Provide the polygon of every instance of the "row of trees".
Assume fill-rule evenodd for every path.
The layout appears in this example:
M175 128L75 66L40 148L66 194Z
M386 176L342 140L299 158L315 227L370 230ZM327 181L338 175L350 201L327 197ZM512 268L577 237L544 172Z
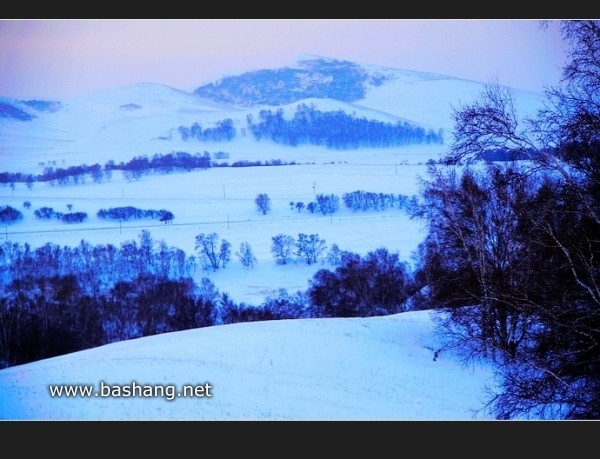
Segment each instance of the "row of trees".
M169 173L175 171L184 171L188 172L197 169L206 169L211 167L211 157L209 152L191 154L186 152L179 151L166 154L155 154L151 158L146 155L137 156L125 163L121 161L118 165L111 161L104 167L108 170L122 170L126 178L139 179L142 175L146 175L150 173Z
M118 170L122 171L127 179L138 179L142 176L151 173L168 173L174 171L189 171L197 169L205 169L211 167L211 156L209 152L191 154L186 152L179 151L166 154L155 154L151 158L146 155L135 157L129 161L117 164L112 159L103 166L99 164L88 165L84 164L65 168L47 166L40 175L6 172L0 172L0 184L26 183L28 188L32 188L34 182L46 182L52 185L85 184L88 179L98 183L111 180L113 171ZM229 153L219 152L214 155L219 158L227 158Z
M323 255L326 249L325 241L316 234L307 235L301 232L296 240L288 235L282 234L272 237L271 251L277 264L284 265L300 260L310 265L319 261L324 261ZM196 236L195 248L202 268L214 272L221 268L225 268L231 261L232 255L232 247L230 242L220 238L218 234L214 233L201 233ZM257 260L249 243L245 241L240 244L239 250L234 253L244 267L251 268L255 266Z
M97 213L98 217L104 219L122 220L125 221L132 219L151 218L167 223L171 222L174 218L174 213L163 209L159 210L143 210L130 206L122 207L106 209L100 209ZM84 212L71 212L65 213L56 211L51 207L44 206L35 210L33 213L36 218L42 220L56 219L68 223L80 223L86 220L88 215ZM7 206L0 210L0 221L7 223L13 223L22 219L22 212ZM23 205L28 209L31 205L27 200ZM70 203L68 206L71 211L72 206Z
M62 221L66 223L80 223L86 220L88 215L84 212L71 212L65 213L56 211L50 207L42 207L35 210L34 213L35 217L39 219L56 219ZM70 211L72 209L72 205L70 203L68 206Z
M123 206L119 207L106 209L100 209L97 213L98 218L127 221L133 219L143 219L147 218L154 219L158 219L159 221L170 222L174 219L174 214L168 210L162 209L158 210L148 209L139 209L132 206Z
M232 119L229 118L217 121L214 127L203 128L196 122L190 127L179 126L178 131L183 141L187 141L189 138L205 141L213 141L217 142L224 141L230 141L234 139L237 133Z
M426 301L441 310L439 326L445 342L440 351L451 348L461 351L466 358L491 358L497 363L499 386L491 395L488 407L495 416L502 419L519 418L598 419L600 415L600 59L600 23L596 21L565 21L560 24L563 37L569 46L568 60L560 86L546 89L546 104L534 115L521 121L516 114L511 93L496 83L489 84L476 102L461 106L454 113L454 140L442 167L431 166L428 179L423 182L423 206L420 213L428 224L428 234L419 251L420 266L416 275ZM507 150L515 157L527 156L528 161L476 166L487 151Z
M294 206L300 211L305 207L311 213L316 213L320 212L324 215L333 214L339 210L339 204L340 200L339 197L333 194L328 195L318 194L315 202L310 202L305 206L303 202L291 203L292 208ZM271 201L269 197L266 193L259 193L255 199L255 203L259 211L265 216L271 209Z
M349 193L344 193L342 197L342 201L346 207L355 212L359 210L364 211L372 210L379 211L395 206L411 214L415 212L418 206L418 200L416 196L410 197L398 194L398 195L383 193L367 192L360 190ZM331 215L338 211L340 206L340 197L334 194L321 194L316 195L315 200L305 205L304 202L290 202L290 208L300 211L305 208L311 213L321 213L324 215ZM271 201L269 197L266 193L259 193L255 199L255 203L259 211L265 215L271 210Z
M342 194L342 200L345 206L353 211L366 211L373 210L377 211L384 210L388 208L396 207L411 213L417 208L418 201L416 196L409 197L401 194L396 195L387 193L367 192L362 190L358 190L353 192Z
M402 209L412 212L416 206L416 196L411 199L402 195L358 191L343 194L343 203L354 211L360 210L365 211L371 209L379 211L395 205ZM154 219L167 223L172 222L174 214L167 210L139 209L132 206L123 206L109 209L100 209L96 214L98 218L124 221L147 218ZM303 202L291 203L292 208L294 207L299 211L306 207L309 212L314 213L320 212L324 215L331 215L339 210L340 198L333 194L318 194L315 201L305 206ZM33 211L37 219L49 219L54 218L68 222L82 222L87 218L87 214L83 212L78 212L66 214L56 211L50 207L42 207ZM22 212L5 205L0 211L0 221L12 223L22 219ZM271 211L271 200L267 193L260 193L254 198L257 208L264 216ZM28 208L32 205L26 200L24 206Z
M379 249L363 258L349 252L337 251L339 256L336 272L329 276L326 269L320 270L309 290L291 294L282 289L259 305L236 303L225 293L221 294L207 278L201 278L197 284L192 280L197 260L181 250L153 240L149 232L143 229L138 240L126 241L119 247L111 245L92 245L84 241L74 247L62 247L50 243L38 248L6 242L0 248L0 368L16 365L118 341L180 330L245 321L325 317L369 316L406 310L408 272L405 277L400 275L404 268L395 254ZM225 266L230 255L230 245L214 233L197 235L198 258L210 268ZM250 266L255 260L249 245L246 241L236 253L242 263ZM313 237L299 235L299 241L309 242ZM393 277L386 272L390 266L397 268Z
M320 238L317 233L308 235L300 232L296 241L292 236L284 234L278 234L272 238L271 251L277 264L282 265L288 264L298 260L302 261L309 265L321 260L327 248L325 240Z
M280 159L274 159L263 161L238 160L230 164L226 162L216 160L229 158L229 153L221 151L213 153L214 160L211 160L211 154L206 151L202 154L198 153L193 155L185 152L175 152L167 154L156 154L151 158L146 155L138 156L127 162L116 164L114 160L110 160L103 167L99 164L73 166L66 168L45 167L43 173L38 175L21 173L5 172L0 172L0 185L8 184L14 189L16 183L25 183L28 189L32 189L35 182L43 182L55 185L85 184L89 179L96 183L108 182L112 179L113 171L120 171L125 179L129 181L136 181L151 173L166 174L173 172L188 172L198 169L206 169L212 167L246 167L296 165L295 161L288 162Z
M163 241L155 241L148 230L141 230L138 240L125 241L118 246L111 244L101 245L93 245L83 240L77 245L73 247L48 243L34 249L28 244L20 244L7 241L0 245L0 294L3 286L9 284L13 281L27 277L59 277L73 275L84 280L86 292L102 292L105 285L109 285L121 280L130 280L139 275L154 275L171 279L192 276L195 272L197 262L194 256L187 256L182 250L169 246Z
M295 146L305 144L322 145L334 149L383 148L413 144L432 143L443 144L443 132L440 128L437 132L404 122L391 123L361 118L348 114L341 110L326 112L318 111L314 105L299 104L292 118L288 120L284 116L283 107L274 112L268 109L260 110L257 122L251 114L247 116L247 128L256 140L269 139L286 145ZM232 119L225 119L216 122L214 127L203 128L198 122L189 127L180 126L176 129L183 140L195 139L203 141L232 141L238 133Z
M314 105L299 104L293 117L289 120L284 117L284 111L281 107L274 112L267 109L261 110L256 123L252 115L248 115L247 120L248 128L256 140L269 139L279 143L294 146L305 144L321 145L342 150L364 148L385 148L411 144L434 143L443 144L443 130L437 132L404 122L390 123L374 120L368 120L364 117L360 118L350 115L341 110L329 112L322 112L316 109Z

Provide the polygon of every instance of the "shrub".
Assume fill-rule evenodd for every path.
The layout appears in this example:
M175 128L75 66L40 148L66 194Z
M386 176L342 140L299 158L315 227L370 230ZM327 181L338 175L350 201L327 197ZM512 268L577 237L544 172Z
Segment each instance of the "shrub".
M20 211L8 205L0 208L0 221L4 223L9 223L7 224L14 223L22 219L23 215Z

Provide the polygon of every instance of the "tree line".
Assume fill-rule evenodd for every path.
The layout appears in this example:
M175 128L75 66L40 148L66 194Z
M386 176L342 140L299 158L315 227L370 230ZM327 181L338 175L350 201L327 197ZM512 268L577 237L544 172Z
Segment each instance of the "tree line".
M511 93L497 83L488 83L477 101L459 107L454 113L454 141L440 166L431 165L422 186L423 203L419 213L428 226L428 234L419 249L419 265L414 279L422 286L421 301L440 310L440 332L444 342L436 355L448 349L458 350L467 360L483 358L495 361L499 384L485 407L497 418L572 419L600 419L600 108L600 22L587 21L561 21L561 33L570 50L560 86L545 89L546 104L533 115L521 120L515 110ZM507 151L514 158L527 157L526 161L509 161L493 164L484 163L486 152Z
M284 115L284 111L281 107L275 111L264 109L259 112L257 122L251 114L247 116L248 128L256 140L269 139L277 143L293 146L308 144L325 146L328 148L342 150L364 148L386 148L412 144L434 143L443 145L443 130L437 132L404 122L391 123L352 116L341 110L328 112L319 111L313 105L299 104L292 118L288 120Z
M367 120L366 117L358 118L341 110L325 112L316 109L314 104L308 105L303 103L296 106L296 111L291 119L285 118L283 107L273 111L269 109L260 110L256 121L252 114L247 115L244 131L248 130L256 140L269 139L285 145L296 146L307 144L327 146L327 148L341 150L365 148L386 148L414 144L443 144L443 130L435 131L405 122L392 123L375 120ZM237 131L231 118L217 122L215 127L204 128L197 122L189 127L179 126L176 130L185 142L190 139L220 141L231 141L236 137Z
M30 189L34 182L45 182L56 185L83 184L90 180L96 183L111 180L113 171L122 171L128 179L138 179L142 176L152 172L159 173L168 173L174 171L190 171L196 169L205 169L211 167L211 157L209 152L191 154L183 151L164 154L155 154L151 158L146 155L137 156L126 162L115 163L114 159L110 160L103 166L99 164L70 166L65 168L46 166L41 174L28 174L17 172L0 172L0 184L25 183Z
M196 239L196 255L189 256L179 249L167 246L164 241L155 241L147 230L142 230L137 240L126 241L119 245L93 245L83 240L75 248L49 243L34 249L29 245L5 242L0 248L0 368L16 365L114 342L168 332L245 321L324 317L360 317L401 312L410 309L409 297L416 291L408 266L399 260L399 255L380 248L364 256L341 250L334 244L328 260L335 269L322 268L317 272L306 291L289 293L284 288L258 305L234 302L228 294L219 292L208 278L202 276L197 284L193 279L197 265L212 270L224 268L231 258L231 245L215 233L199 234ZM325 243L316 235L298 234L296 255L308 264L316 262L316 255ZM235 254L246 268L251 268L256 260L248 243L244 242Z
M315 200L308 203L290 201L290 209L295 209L300 213L304 208L311 213L320 213L324 215L330 215L336 213L340 207L340 202L343 202L345 206L354 212L361 211L365 212L370 210L381 211L395 207L406 212L411 215L415 212L419 204L416 196L409 197L404 195L389 193L366 192L362 190L358 190L353 192L344 193L341 198L333 193L329 194L320 193L315 196ZM254 201L258 210L265 215L271 211L271 200L267 193L260 193L256 196Z

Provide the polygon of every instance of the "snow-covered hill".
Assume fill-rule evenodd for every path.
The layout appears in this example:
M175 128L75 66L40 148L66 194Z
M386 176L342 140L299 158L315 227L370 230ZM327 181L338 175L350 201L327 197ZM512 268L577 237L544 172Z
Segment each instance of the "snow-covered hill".
M434 420L467 420L487 418L483 406L487 396L485 388L493 385L492 369L487 365L463 366L451 355L443 354L434 360L436 342L429 311L422 311L374 318L289 320L233 324L165 334L117 343L6 369L0 371L0 419L65 420ZM93 385L92 396L60 397L50 395L51 386ZM210 386L203 396L172 397L184 391L184 385Z
M249 113L255 115L262 109L278 109L273 106L254 106L245 108L222 104L194 94L152 83L142 83L125 87L109 89L74 99L60 101L60 109L55 111L27 110L36 117L29 121L0 117L0 170L40 173L40 164L50 162L59 167L98 163L102 165L111 159L118 163L142 155L166 154L175 151L199 152L224 151L230 153L232 158L259 159L261 144L242 133ZM443 129L447 133L452 130L451 110L478 97L484 83L464 80L437 74L352 64L370 76L362 99L347 101L298 95L298 100L281 106L290 117L298 104L314 105L320 111L343 111L358 118L374 119L391 123L400 121L435 130ZM224 119L232 119L239 133L232 142L213 142L183 141L176 131L179 126L192 126L195 122L207 128ZM530 112L540 106L542 94L514 91L517 108L523 113ZM281 146L280 158L291 162L302 156L295 148ZM16 106L23 107L22 103L14 101Z
M84 240L92 244L120 244L137 239L142 229L149 230L155 242L163 241L193 256L197 234L214 232L231 243L235 252L243 241L251 245L258 263L248 270L235 260L227 267L212 273L198 268L193 280L198 284L206 277L234 301L257 305L284 288L291 294L306 290L316 270L332 268L328 263L276 265L270 249L273 235L318 234L328 245L363 255L383 246L407 263L424 236L422 225L397 208L379 211L355 212L342 206L339 212L328 216L295 209L290 203L309 203L318 194L341 194L360 190L409 196L418 194L418 178L426 175L426 161L439 158L447 146L439 144L335 151L321 146L285 146L269 140L258 141L243 131L248 115L257 116L260 110L282 108L289 116L298 104L305 103L325 112L341 110L356 117L391 122L404 121L434 129L451 130L451 107L474 100L484 84L420 72L372 67L364 71L373 77L362 99L348 101L310 96L282 106L229 106L191 93L151 83L115 88L69 100L51 101L49 105L1 99L35 116L30 121L0 117L0 171L40 174L45 168L126 162L137 156L177 152L223 154L226 162L281 160L299 164L273 167L214 167L204 170L146 175L134 181L115 171L110 180L53 186L44 182L0 186L0 204L20 209L24 219L0 229L1 243L26 245L33 250L49 242L63 246L75 246ZM485 402L484 387L491 379L490 367L462 368L451 355L433 359L436 344L430 314L424 311L367 319L317 319L225 325L138 339L0 370L0 419L469 419ZM98 384L102 381L108 384L212 384L214 397L185 399L101 397L51 398L48 391L53 384ZM230 142L183 140L177 132L178 126L207 125L226 119L233 119L239 134ZM120 222L101 220L96 211L117 206L170 210L176 217L169 226L155 220ZM35 218L34 211L44 206L63 212L68 208L89 214L85 222L73 224ZM540 106L542 95L517 92L517 108L529 111ZM258 193L268 193L273 208L267 216L257 211L254 200Z

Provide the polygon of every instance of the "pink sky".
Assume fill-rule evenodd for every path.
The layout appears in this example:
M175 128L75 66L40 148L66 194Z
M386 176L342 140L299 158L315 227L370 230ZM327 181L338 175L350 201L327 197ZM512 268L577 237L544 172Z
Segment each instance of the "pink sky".
M298 55L307 54L402 69L432 72L485 82L496 79L502 84L529 90L542 90L544 86L558 84L565 53L555 24L541 31L537 20L494 20L312 19L284 19L98 20L42 20L0 20L0 96L20 97L69 98L104 89L142 82L153 82L189 91L227 74L241 71L290 66Z

